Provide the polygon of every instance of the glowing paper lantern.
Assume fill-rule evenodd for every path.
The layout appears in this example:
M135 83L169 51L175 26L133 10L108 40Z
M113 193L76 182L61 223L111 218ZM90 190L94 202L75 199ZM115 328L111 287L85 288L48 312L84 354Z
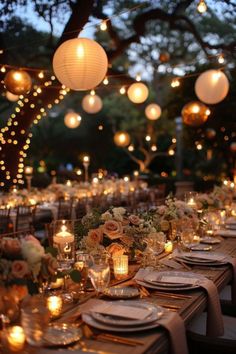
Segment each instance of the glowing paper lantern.
M107 56L103 48L98 43L93 40L85 38L74 38L62 43L56 51L53 58L53 70L58 80L67 87L73 90L88 90L97 86L104 78L107 72L108 62Z
M19 95L17 95L13 94L9 91L6 92L6 97L9 101L14 102L18 100L19 99Z
M167 52L162 52L161 54L160 52L159 59L162 63L165 63L169 61L170 57L169 53Z
M94 114L98 112L102 109L103 104L101 98L97 95L93 95L89 94L84 97L82 101L82 107L87 113Z
M75 112L70 112L66 114L64 118L64 122L67 127L72 129L76 128L80 125L81 121L81 119L82 119L80 115Z
M130 100L135 103L143 103L147 98L149 93L148 89L146 85L140 82L139 82L132 84L128 89L127 93Z
M32 83L30 75L26 72L22 70L11 70L5 75L4 82L4 83L8 91L10 91L12 94L19 95L28 93L31 89Z
M119 131L115 133L114 137L114 141L117 146L121 147L125 147L129 145L130 143L130 136L127 132L123 131Z
M210 114L211 113L208 107L202 103L197 101L194 101L189 103L184 106L181 113L185 124L195 127L199 126L205 122Z
M232 142L230 145L230 149L232 152L236 152L236 142Z
M213 139L216 135L216 131L214 129L210 128L209 128L207 129L206 130L206 137L209 139Z
M207 70L199 76L195 83L195 92L197 96L202 102L210 104L215 104L220 102L225 98L228 93L229 89L229 82L227 77L222 71L216 70Z
M154 103L155 104L150 104L146 107L145 112L146 117L150 120L156 120L161 116L162 110L161 112L161 107L158 105Z

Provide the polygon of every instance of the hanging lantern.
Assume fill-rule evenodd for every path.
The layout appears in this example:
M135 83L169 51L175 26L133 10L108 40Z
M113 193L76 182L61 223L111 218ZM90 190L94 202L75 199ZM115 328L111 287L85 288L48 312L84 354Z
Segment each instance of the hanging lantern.
M230 149L232 152L236 152L236 142L232 142L230 145Z
M216 135L216 131L214 129L210 128L209 128L207 129L206 130L206 137L209 139L213 139Z
M9 91L6 92L6 97L9 101L13 102L17 102L15 101L19 100L19 95L17 95L13 94Z
M162 63L165 63L169 61L170 57L169 53L167 52L162 52L161 54L160 52L159 59Z
M84 97L82 101L82 107L85 112L92 114L94 114L98 112L102 109L103 104L101 98L97 95L93 95L89 94Z
M229 82L227 77L222 71L218 70L207 70L198 77L195 83L195 92L198 98L203 102L209 104L215 104L220 102L225 98L228 93L229 89Z
M156 120L161 116L162 110L161 112L161 107L158 105L154 103L153 104L149 104L145 109L145 113L146 117L150 120Z
M20 70L11 70L5 75L4 82L5 87L6 85L7 90L11 92L12 94L19 95L28 93L30 90L32 85L32 81L30 76L26 71Z
M210 111L208 107L202 103L197 101L194 101L189 103L184 106L181 113L185 124L195 127L197 127L203 124L208 118L211 112Z
M133 83L128 89L127 93L130 100L135 103L143 103L147 98L149 93L148 89L146 85L140 82L136 82L138 83Z
M87 38L74 38L62 43L56 51L53 58L53 70L58 80L67 87L73 90L88 90L97 86L104 78L106 74L108 65L108 61L106 53L102 47L95 41Z
M121 147L125 147L129 145L130 143L130 136L127 132L123 131L119 131L115 133L114 137L114 141L117 146Z
M64 122L67 127L71 129L73 129L77 128L80 124L82 119L80 115L75 112L70 112L66 114L64 118Z

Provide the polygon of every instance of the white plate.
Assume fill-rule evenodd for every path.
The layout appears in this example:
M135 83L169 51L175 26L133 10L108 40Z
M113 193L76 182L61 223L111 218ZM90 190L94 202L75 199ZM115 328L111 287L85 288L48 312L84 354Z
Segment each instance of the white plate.
M48 327L47 331L44 336L44 346L50 347L57 346L65 346L75 342L81 339L82 337L82 333L81 329L72 324L60 323L53 323Z
M221 240L217 238L213 237L206 236L200 239L201 244L202 243L209 244L217 244L221 243Z
M141 331L158 327L159 325L160 324L156 321L149 324L142 325L138 326L121 327L117 326L117 327L109 325L104 324L95 320L90 314L82 314L82 320L89 325L90 325L95 328L103 330L105 330L113 332L134 332Z
M226 264L226 262L218 262L210 261L206 263L199 262L194 260L186 259L187 260L180 258L181 259L178 259L184 263L191 265L210 266L221 266Z
M111 287L104 290L103 294L111 298L120 299L126 299L133 298L139 296L139 290L136 288L132 287L128 287L114 286L115 287Z
M142 320L133 319L127 318L123 318L116 316L105 315L100 313L94 313L96 312L90 313L90 314L96 321L101 322L107 325L118 326L136 326L142 325L153 322L160 318L163 314L163 308L148 303L137 301L139 302L133 301L123 301L121 302L114 302L114 306L118 303L130 307L130 306L140 308L148 309L150 312L149 316Z
M189 248L193 251L208 251L212 250L212 246L207 245L209 246L207 246L199 244L191 247Z
M159 283L164 285L165 286L171 287L174 285L178 287L188 286L191 285L195 285L190 282L189 284L184 282L185 283L178 283L177 280L182 277L183 278L187 278L191 281L193 279L200 279L205 278L202 276L191 272L171 271L163 271L159 272L157 271L153 271L146 276L144 280L153 282L155 281L159 281ZM162 279L164 277L172 277L176 278L176 282L169 282L169 283L163 280L162 282Z

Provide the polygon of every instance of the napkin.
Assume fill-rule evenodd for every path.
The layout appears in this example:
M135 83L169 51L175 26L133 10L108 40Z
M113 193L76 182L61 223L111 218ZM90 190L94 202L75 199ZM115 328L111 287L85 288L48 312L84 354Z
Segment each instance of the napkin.
M214 283L203 276L198 282L199 286L205 289L207 293L208 297L207 318L207 324L206 333L208 336L215 337L223 335L224 331L223 321L220 304L219 296L218 291ZM136 273L135 279L141 281L145 279L145 276L150 273L150 269L141 269ZM193 277L185 277L185 279L188 279L188 284L196 284L196 274L193 273ZM184 281L184 279L176 278L176 282ZM184 278L184 272L182 277ZM163 281L163 276L162 279ZM236 291L236 286L235 289Z
M164 311L163 316L156 322L158 327L159 324L164 327L168 332L170 337L171 345L171 354L188 354L187 343L186 339L184 322L181 318L177 313L173 313L169 311ZM81 313L88 313L105 303L109 302L97 299L91 299L84 304L80 306ZM121 306L126 308L126 314L128 314L129 306ZM140 310L140 308L135 307L135 311ZM117 305L114 306L114 302L112 307L116 307Z
M233 305L236 305L236 258L235 258L228 256L227 258L227 262L231 264L233 269L232 268L233 272L232 280L231 291L231 298Z

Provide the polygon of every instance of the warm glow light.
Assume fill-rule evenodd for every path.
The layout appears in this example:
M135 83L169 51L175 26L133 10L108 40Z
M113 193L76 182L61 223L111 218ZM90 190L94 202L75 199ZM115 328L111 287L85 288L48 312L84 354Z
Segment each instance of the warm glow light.
M113 263L114 275L116 279L121 279L125 278L128 274L128 256L126 255L122 255L118 256L113 256Z
M197 9L200 14L201 12L201 14L206 12L207 10L207 6L204 0L200 0L197 6Z
M141 80L141 75L139 73L135 76L137 77L135 78L137 82L140 82Z
M128 151L133 152L134 150L134 146L132 144L128 146Z
M26 338L25 335L23 328L20 326L13 326L6 329L6 345L8 348L10 352L17 352L22 350L24 346Z
M47 307L50 312L50 313L52 317L56 317L60 315L61 314L63 302L61 297L59 296L49 296L47 299Z
M10 70L5 76L4 81L5 87L6 85L7 90L16 95L19 95L27 93L30 91L32 84L31 78L29 74L25 71L21 70Z
M13 102L18 101L19 97L19 95L12 94L11 92L7 91L6 93L6 97L9 101Z
M180 81L177 79L173 79L171 82L171 87L173 88L181 86L180 85Z
M170 148L168 151L168 154L171 156L173 156L175 153L174 149Z
M94 114L98 112L102 109L103 105L102 101L100 97L94 93L93 95L91 94L86 95L82 100L82 107L86 113Z
M125 182L129 182L130 179L129 176L125 176L124 179Z
M53 66L54 72L58 80L67 87L74 90L88 90L97 86L104 78L107 72L108 62L107 56L103 48L95 41L87 38L75 38L63 42L56 51L53 58Z
M126 91L125 87L121 87L119 91L121 93L119 94L123 94L122 95L126 93Z
M152 120L156 120L161 116L162 110L161 112L161 107L158 105L154 103L153 104L149 104L145 109L145 114L148 119Z
M151 147L151 151L155 152L156 150L157 152L157 147L154 143Z
M104 85L108 85L109 83L109 81L107 77L105 77L105 80L104 78L103 83Z
M83 158L83 162L89 163L90 161L90 157L87 155L86 154Z
M106 22L108 21L104 20L103 20L100 25L100 29L103 31L106 31L107 29L107 23Z
M140 82L139 82L132 84L128 89L127 93L130 100L135 103L143 103L147 98L149 93L148 89L146 85Z
M64 122L67 127L71 129L75 129L75 128L79 127L80 124L82 119L80 115L75 112L70 112L66 114L64 118Z
M149 142L151 141L151 136L150 135L146 135L145 138L146 141Z
M198 151L199 150L202 150L203 147L201 143L197 143L196 147Z
M81 169L77 169L76 172L77 175L80 176L82 175L82 170Z
M25 166L24 173L27 175L32 175L33 173L33 167L31 166Z
M225 61L224 55L222 54L221 53L218 57L218 62L219 64L223 64Z
M128 133L124 131L119 131L115 133L114 137L114 141L117 146L124 147L128 146L130 143L130 137Z
M188 125L195 127L199 126L204 123L208 119L210 112L209 108L205 105L203 103L196 101L194 101L189 103L184 106L181 113L183 118L183 122Z

